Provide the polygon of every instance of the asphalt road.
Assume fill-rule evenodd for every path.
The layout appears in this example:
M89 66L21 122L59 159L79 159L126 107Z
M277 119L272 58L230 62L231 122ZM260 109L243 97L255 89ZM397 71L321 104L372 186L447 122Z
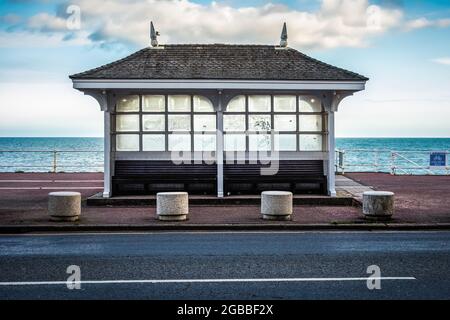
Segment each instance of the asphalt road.
M181 233L114 234L8 235L0 236L0 299L90 299L95 298L112 299L331 299L450 299L450 232L319 232L203 233ZM81 273L81 289L68 290L65 282L69 276L66 272L69 265L79 265ZM372 265L378 265L381 271L381 289L369 290L367 286L367 268Z

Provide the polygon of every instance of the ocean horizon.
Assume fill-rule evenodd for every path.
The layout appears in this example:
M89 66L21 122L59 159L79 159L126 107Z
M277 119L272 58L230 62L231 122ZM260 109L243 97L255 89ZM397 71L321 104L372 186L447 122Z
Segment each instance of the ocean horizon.
M47 172L53 170L54 150L63 152L57 154L58 171L71 172L103 172L103 137L0 137L0 172ZM394 165L400 167L412 167L407 174L426 174L431 172L423 169L413 168L421 166L426 167L429 163L430 152L450 152L450 138L441 137L431 138L406 137L401 138L397 137L388 138L382 137L360 138L353 137L347 138L336 138L336 149L344 151L344 166L346 172L357 171L368 171L391 172L393 164L391 151L399 152ZM448 173L442 170L433 173L439 174ZM378 164L378 167L370 167L369 164ZM24 151L42 151L40 152L22 152Z

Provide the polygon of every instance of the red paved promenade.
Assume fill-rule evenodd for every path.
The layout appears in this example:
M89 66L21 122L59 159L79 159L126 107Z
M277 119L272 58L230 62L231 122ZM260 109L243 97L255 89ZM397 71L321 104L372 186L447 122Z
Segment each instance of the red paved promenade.
M96 173L61 173L57 174L47 173L0 173L0 225L30 225L53 224L64 225L65 223L50 222L46 213L47 195L50 191L62 190L80 191L84 199L102 190L102 174ZM387 174L369 173L352 173L347 176L363 184L370 186L378 190L388 190L396 193L396 206L397 210L393 223L450 223L450 176L391 176ZM88 207L83 205L82 218L77 224L82 225L161 224L155 217L155 208L151 206L125 207ZM183 224L270 224L275 222L264 221L259 218L259 206L190 206L190 219ZM293 221L283 223L290 224L306 224L365 223L360 214L361 209L356 207L332 206L305 206L294 207Z

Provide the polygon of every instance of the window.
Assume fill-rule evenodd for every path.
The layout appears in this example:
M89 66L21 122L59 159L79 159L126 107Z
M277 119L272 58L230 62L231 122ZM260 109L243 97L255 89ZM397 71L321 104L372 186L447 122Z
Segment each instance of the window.
M143 151L165 151L165 135L163 134L144 134L142 140L143 138L142 144L143 142Z
M270 112L271 110L271 101L270 96L266 95L252 95L248 97L249 111L250 112Z
M246 130L246 124L245 115L225 114L223 116L223 125L224 131L229 132L237 132L241 131L242 132Z
M168 111L171 112L190 112L191 110L191 96L187 95L172 95L168 96Z
M296 112L296 96L287 96L277 95L279 96L274 96L274 111L277 112Z
M286 131L296 131L296 116L294 115L280 115L276 114L275 116L274 114L274 130L279 132Z
M294 134L277 134L279 135L274 135L274 146L275 150L286 151L295 151L297 150L296 141L296 135Z
M170 133L168 143L169 141L169 151L191 151L191 135L189 134L171 134Z
M215 131L216 129L216 116L214 115L196 115L198 114L194 115L194 131L201 131L199 132L206 131Z
M264 150L293 151L322 151L324 130L322 103L320 99L314 96L278 95L253 95L245 96L241 95L234 98L230 101L224 113L223 119L224 137L224 151L260 151ZM269 134L274 130L274 134Z
M224 136L224 151L245 151L246 149L246 134L230 134L225 133Z
M230 112L245 112L245 96L240 95L235 97L228 103L227 107L227 111Z
M116 104L116 112L139 112L139 96L137 95L132 95L130 96L126 96L119 99L118 100Z
M269 134L250 134L249 137L249 150L252 151L270 151L271 149L271 135Z
M142 121L143 125L142 127L143 131L165 131L165 116L163 115L143 115L142 117Z
M116 136L116 150L119 151L139 151L139 135L137 134L120 134Z
M307 115L301 114L303 115L299 115L299 127L300 131L321 132L322 130L322 116L320 115Z
M158 152L181 151L215 151L216 145L216 114L213 106L209 99L198 95L148 95L131 95L122 97L118 100L116 105L114 134L116 151L151 151Z
M321 101L315 97L313 96L300 96L299 99L299 111L302 112L322 112L322 108Z
M139 115L118 115L116 118L116 131L123 132L128 132L139 131Z
M214 108L209 99L206 98L201 96L194 96L194 112L214 112Z
M114 141L116 151L144 151L159 152L182 151L216 151L216 114L210 100L199 95L172 94L174 95L146 94L122 96L118 98L113 116ZM230 100L223 114L224 150L229 151L322 151L325 142L326 126L321 100L315 96L305 95L253 95L239 95Z
M166 108L165 105L165 96L163 95L145 95L143 96L142 97L142 111L145 112L164 112Z
M215 151L216 149L216 135L214 134L195 134L194 137L194 151Z
M255 115L249 114L249 130L252 131L270 131L271 129L271 116L269 115L261 115L259 114Z
M322 151L322 135L318 134L300 134L299 137L299 149L302 151Z
M188 115L173 115L169 114L168 117L168 130L171 131L190 131L191 126L190 125L191 117L188 113Z

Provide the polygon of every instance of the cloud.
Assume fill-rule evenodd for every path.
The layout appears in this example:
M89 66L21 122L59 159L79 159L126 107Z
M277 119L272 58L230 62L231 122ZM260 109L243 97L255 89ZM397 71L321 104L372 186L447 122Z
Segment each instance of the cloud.
M412 20L406 22L404 28L409 31L413 30L431 27L436 27L445 28L450 26L450 18L444 19L440 19L432 20L425 18L422 18L424 17Z
M103 48L118 48L129 45L141 47L149 45L149 21L153 20L157 28L161 32L160 43L234 43L277 44L283 21L288 23L289 44L294 47L311 48L365 47L369 45L374 37L382 35L396 28L408 31L431 27L450 27L450 19L436 19L420 18L412 20L404 20L401 0L382 0L378 5L372 4L367 0L322 0L319 8L314 12L295 10L285 5L270 3L258 6L233 7L225 2L212 2L208 4L197 3L192 0L104 0L101 6L90 0L72 0L67 3L62 3L57 6L56 14L40 13L29 18L23 25L23 30L47 34L51 36L60 35L62 41L76 40L80 43L90 43ZM81 13L81 31L68 30L67 25L67 9L69 5L79 6ZM16 16L8 19L17 20Z
M22 18L18 15L10 13L11 14L5 14L7 15L0 16L0 22L10 25L14 25L20 23L22 20Z
M288 22L289 41L292 46L329 48L340 47L359 47L368 45L369 38L383 33L398 24L402 17L402 12L397 9L385 9L376 5L370 5L367 0L324 0L318 12L310 12L294 10L284 5L270 4L259 6L235 8L225 4L214 2L206 6L186 0L159 0L139 1L121 0L117 1L105 0L102 6L98 6L89 0L77 0L76 3L81 7L83 15L89 20L101 22L93 33L97 41L127 41L141 46L148 45L148 20L153 20L161 33L161 43L181 43L192 42L203 43L214 42L237 43L277 43L283 21Z
M289 42L291 46L306 48L362 47L369 45L372 38L381 35L398 26L402 22L403 13L398 7L390 5L386 7L370 4L368 0L322 0L320 8L313 12L294 10L285 5L271 3L258 6L234 7L222 2L212 2L208 4L201 4L188 0L105 0L100 7L94 0L71 0L70 2L59 6L56 15L41 13L29 18L25 26L29 31L47 33L69 33L66 27L67 15L64 11L68 5L78 5L81 10L81 30L88 34L86 40L98 45L105 46L118 43L139 46L149 46L149 21L153 20L157 28L161 32L160 43L254 43L259 44L278 43L282 24L285 20L288 24ZM71 35L63 38L73 38L77 35Z
M91 42L87 40L88 34L84 33L78 34L76 37L69 33L65 34L59 33L52 34L40 33L34 33L23 31L8 32L4 31L0 31L0 48L26 48L51 47L72 46L89 45Z
M438 58L431 60L436 63L450 66L450 57L444 57L442 58Z
M36 30L44 32L64 32L68 30L67 25L66 19L50 15L47 13L41 13L31 17L27 22L27 27L32 30Z

